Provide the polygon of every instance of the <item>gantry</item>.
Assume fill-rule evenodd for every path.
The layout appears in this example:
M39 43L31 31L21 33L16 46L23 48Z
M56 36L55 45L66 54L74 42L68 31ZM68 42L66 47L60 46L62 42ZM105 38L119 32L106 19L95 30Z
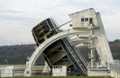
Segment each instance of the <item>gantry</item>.
M31 76L32 74L32 69L31 71L32 66L34 66L36 61L40 55L44 55L43 56L47 63L51 70L53 65L63 65L67 66L67 71L68 69L71 73L71 75L88 75L88 73L89 69L100 68L106 68L107 71L108 64L113 62L113 58L110 50L105 32L101 19L100 14L101 13L95 12L96 11L92 8L90 8L88 9L70 14L71 21L70 25L72 28L68 30L60 30L58 26L53 18L48 18L41 22L32 29L32 33L36 43L38 47L36 49L31 56L27 64L26 65L25 76ZM86 58L79 49L82 47L80 46L84 46L88 48L90 52L86 52L86 55L90 55L87 58L91 60L86 61Z

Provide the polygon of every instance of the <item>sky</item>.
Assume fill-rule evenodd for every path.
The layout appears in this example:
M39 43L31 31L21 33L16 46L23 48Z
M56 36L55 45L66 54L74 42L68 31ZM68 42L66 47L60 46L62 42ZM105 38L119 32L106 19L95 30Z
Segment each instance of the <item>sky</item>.
M120 14L120 0L0 0L0 46L4 45L8 45L25 44L33 44L35 43L31 32L32 28L40 22L45 19L49 17L53 17L59 25L60 25L70 20L69 15L69 14L85 9L89 8L93 8L98 12L100 12L104 26L107 36L108 40L111 41L115 39L120 39L120 24L119 20Z

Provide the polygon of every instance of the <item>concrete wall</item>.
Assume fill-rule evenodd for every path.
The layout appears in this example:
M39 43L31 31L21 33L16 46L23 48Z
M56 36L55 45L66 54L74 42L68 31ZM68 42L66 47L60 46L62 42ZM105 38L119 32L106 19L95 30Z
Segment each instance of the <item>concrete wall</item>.
M57 66L53 66L52 71L52 76L67 76L67 68L68 67L59 65Z

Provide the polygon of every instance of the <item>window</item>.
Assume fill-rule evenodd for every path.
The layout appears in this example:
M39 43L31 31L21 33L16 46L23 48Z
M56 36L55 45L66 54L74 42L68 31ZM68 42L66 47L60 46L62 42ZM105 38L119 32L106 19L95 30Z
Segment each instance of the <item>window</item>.
M85 22L89 21L88 20L88 18L85 18Z
M81 18L81 22L84 22L84 18Z
M90 18L89 23L89 24L93 24L93 18Z

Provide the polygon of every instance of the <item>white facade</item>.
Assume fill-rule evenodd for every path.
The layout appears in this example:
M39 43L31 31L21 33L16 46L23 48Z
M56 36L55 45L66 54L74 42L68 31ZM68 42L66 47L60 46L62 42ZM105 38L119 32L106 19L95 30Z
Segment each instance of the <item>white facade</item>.
M14 66L9 66L7 67L2 70L1 71L1 77L13 77L14 75L14 73L13 69L14 71Z
M67 67L66 66L56 65L57 66L53 66L52 69L52 76L67 76Z
M70 16L72 20L73 28L87 27L89 27L91 23L92 25L94 23L95 26L98 26L98 22L96 18L96 14L94 9L90 8L91 9L88 9L81 11L73 13L68 16Z
M94 48L96 49L98 54L100 57L100 67L107 67L107 65L110 61L111 64L113 61L113 59L110 48L109 47L108 41L107 40L106 33L105 33L101 18L99 13L98 12L94 12L96 11L92 8L91 8L89 9L88 9L81 11L70 14L70 16L72 20L72 28L75 29L79 30L80 31L84 31L84 33L79 33L82 34L86 34L90 36L89 39L91 39L90 43L90 47ZM85 32L89 32L88 34ZM91 44L92 42L92 46Z

